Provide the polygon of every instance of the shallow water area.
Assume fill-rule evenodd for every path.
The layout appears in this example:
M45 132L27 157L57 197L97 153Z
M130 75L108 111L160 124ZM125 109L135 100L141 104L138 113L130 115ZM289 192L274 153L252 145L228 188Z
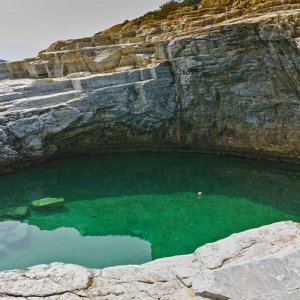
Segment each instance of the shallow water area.
M203 244L215 241L234 233L279 221L287 220L300 221L300 171L298 167L287 166L283 168L275 164L217 156L193 154L116 154L65 158L12 174L0 178L0 269L23 268L37 264L56 262L73 263L95 268L126 264L140 264L157 258L190 253ZM32 202L45 205L43 209L33 206Z

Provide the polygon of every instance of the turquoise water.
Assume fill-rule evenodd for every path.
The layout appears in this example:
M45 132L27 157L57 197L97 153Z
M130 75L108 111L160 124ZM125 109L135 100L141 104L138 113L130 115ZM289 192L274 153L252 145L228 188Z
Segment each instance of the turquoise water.
M72 263L97 268L125 264L140 264L157 258L190 253L203 244L221 239L233 233L283 220L292 220L300 222L300 167L282 166L254 161L206 155L192 154L121 154L66 158L49 162L45 164L9 175L0 177L0 212L17 207L30 207L32 201L48 197L65 198L65 208L43 212L31 209L28 215L16 220L3 216L0 220L0 269L22 268L42 263L61 262ZM198 196L198 192L202 192L203 196Z

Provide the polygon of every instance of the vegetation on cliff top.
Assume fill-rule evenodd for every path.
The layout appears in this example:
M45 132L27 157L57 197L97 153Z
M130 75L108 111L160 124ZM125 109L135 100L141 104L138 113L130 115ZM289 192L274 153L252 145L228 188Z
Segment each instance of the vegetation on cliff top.
M131 21L127 20L122 23L123 24L118 24L100 33L101 34L109 34L116 33L129 30L132 27L136 25L141 26L149 24L154 24L160 21L166 19L170 15L176 12L178 9L189 6L195 6L195 9L197 9L197 5L203 1L201 0L182 0L180 1L173 0L161 5L158 10L151 11L139 18L135 19Z
M200 4L201 0L188 0L178 1L172 0L168 2L160 6L161 7L157 10L146 13L141 19L151 19L162 20L166 18L171 14L175 12L178 9L187 6L197 5Z

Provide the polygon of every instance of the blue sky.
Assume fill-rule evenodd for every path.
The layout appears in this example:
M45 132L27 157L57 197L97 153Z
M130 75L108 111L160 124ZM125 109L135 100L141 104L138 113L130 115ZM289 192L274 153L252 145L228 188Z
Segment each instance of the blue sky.
M0 5L1 12L0 25L0 59L15 60L36 56L39 51L46 48L53 42L57 40L90 36L97 32L128 19L137 17L151 10L157 9L161 4L167 2L166 0L1 0Z

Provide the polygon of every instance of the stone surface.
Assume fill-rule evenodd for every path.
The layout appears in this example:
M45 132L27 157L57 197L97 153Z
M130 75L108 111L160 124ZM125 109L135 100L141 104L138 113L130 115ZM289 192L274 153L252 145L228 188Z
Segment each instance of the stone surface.
M14 208L1 209L0 212L0 217L8 218L13 219L21 219L27 216L29 212L29 208L27 207L12 207Z
M193 254L162 259L138 266L127 266L107 268L100 270L88 269L78 266L55 263L48 265L40 265L24 270L19 270L0 272L0 298L7 299L21 298L26 299L79 299L83 298L94 299L168 299L173 300L185 299L252 300L257 299L280 300L284 299L298 300L300 293L300 225L292 222L281 222L233 235L223 240L201 247Z
M31 203L33 209L41 211L55 210L64 208L65 207L64 205L65 201L64 198L43 198L45 199L36 200Z
M134 25L137 21L123 26L117 33L110 30L99 33L91 37L54 43L35 58L0 65L0 172L5 172L65 154L95 152L146 151L195 151L230 154L300 163L300 5L298 0L262 0L258 1L246 0L207 1L198 7L184 8L169 16L166 20L142 26Z

